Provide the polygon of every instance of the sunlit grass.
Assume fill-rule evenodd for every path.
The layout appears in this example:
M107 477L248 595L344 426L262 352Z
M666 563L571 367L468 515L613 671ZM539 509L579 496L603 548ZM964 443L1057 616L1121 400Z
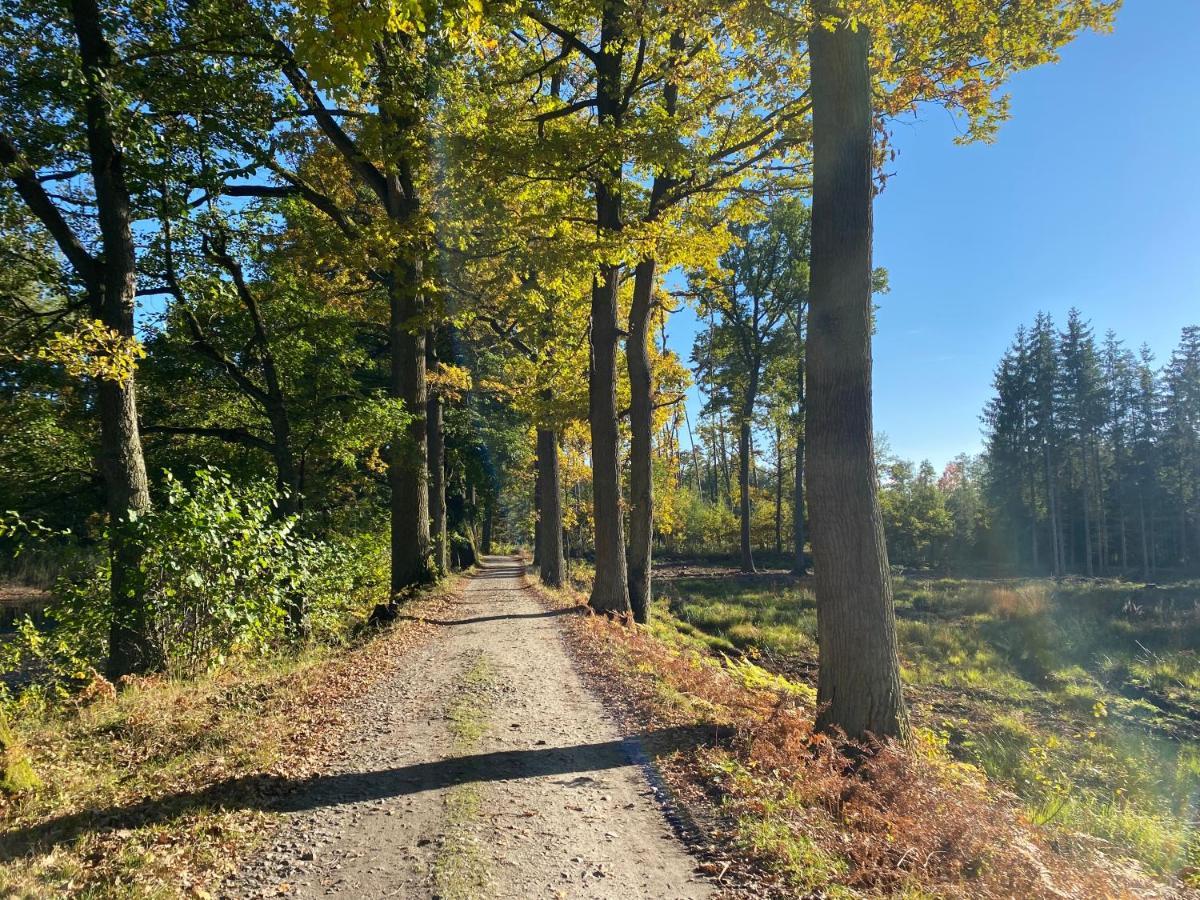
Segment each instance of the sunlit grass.
M1186 717L1169 711L1200 706L1200 616L1197 612L1200 585L1185 583L1148 591L1124 582L981 581L966 579L900 579L894 585L902 666L917 721L943 736L950 751L1024 799L1031 821L1095 835L1159 872L1178 872L1200 853L1191 840L1192 805L1200 792L1200 747L1178 736L1195 730ZM816 657L815 602L809 586L788 577L723 577L680 578L662 585L672 619L669 627L679 639L787 672L789 677L810 668ZM744 835L749 840L781 840L767 822Z

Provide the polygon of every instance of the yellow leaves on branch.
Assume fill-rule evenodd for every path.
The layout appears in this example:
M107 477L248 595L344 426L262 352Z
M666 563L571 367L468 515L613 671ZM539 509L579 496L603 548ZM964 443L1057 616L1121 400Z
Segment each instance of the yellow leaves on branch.
M430 392L446 400L457 401L472 388L471 373L467 368L446 363L439 363L427 369L426 378L428 388Z
M417 38L428 31L432 22L453 39L471 34L477 30L482 16L482 0L460 0L439 4L431 0L375 0L365 3L354 0L301 0L297 5L295 35L298 56L321 88L327 91L353 90L362 84L384 38L391 36Z
M878 85L877 101L882 114L895 117L923 103L937 103L962 115L966 128L957 141L992 140L1000 123L1008 117L1007 97L997 92L1013 73L1058 60L1058 50L1083 30L1109 31L1121 0L952 0L848 0L842 7L848 19L871 28L874 49L872 65Z
M41 359L60 364L74 377L90 377L123 385L133 377L137 367L137 361L146 357L146 350L136 337L123 335L96 319L83 319L73 331L56 332L45 347L41 348L37 355Z

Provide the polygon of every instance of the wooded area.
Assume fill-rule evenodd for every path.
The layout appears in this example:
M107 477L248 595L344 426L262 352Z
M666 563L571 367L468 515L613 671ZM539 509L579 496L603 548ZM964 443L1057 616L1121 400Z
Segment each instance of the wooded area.
M11 0L0 14L0 511L4 577L37 594L37 609L5 640L3 701L16 709L32 691L61 699L92 683L160 673L194 679L234 660L341 645L365 625L393 622L424 588L492 553L530 550L543 585L584 588L590 608L632 629L678 613L679 596L659 597L656 562L734 563L740 574L791 572L815 602L815 729L862 752L912 741L892 575L1185 577L1200 568L1200 328L1191 327L1163 366L1110 335L1098 342L1083 312L1021 328L995 372L995 396L982 414L987 449L937 470L894 458L872 423L872 340L889 273L872 258L873 203L892 161L888 132L897 118L932 105L956 115L964 141L990 141L1009 112L1001 88L1013 73L1049 62L1080 31L1108 29L1118 4L1100 0L654 2L650 0L484 3L210 0L132 4ZM671 316L689 305L702 325L687 360L669 348Z

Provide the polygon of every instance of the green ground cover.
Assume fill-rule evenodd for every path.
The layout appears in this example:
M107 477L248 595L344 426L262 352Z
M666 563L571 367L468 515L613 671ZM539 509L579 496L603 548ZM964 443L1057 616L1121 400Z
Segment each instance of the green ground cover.
M1020 797L1031 820L1104 841L1161 873L1190 873L1200 858L1200 843L1193 836L1200 777L1200 581L1151 586L1111 580L1066 581L899 578L895 590L903 673L916 725ZM816 661L816 612L810 586L789 576L710 575L661 580L661 625L729 656L746 656L791 680L811 683Z

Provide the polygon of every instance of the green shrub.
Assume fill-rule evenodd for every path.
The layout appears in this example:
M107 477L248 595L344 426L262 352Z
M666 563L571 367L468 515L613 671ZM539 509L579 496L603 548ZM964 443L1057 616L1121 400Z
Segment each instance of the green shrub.
M165 501L127 526L143 550L140 584L148 615L151 645L159 664L169 675L191 677L211 668L232 654L262 654L290 635L329 640L345 636L357 607L368 604L361 594L379 584L379 548L349 541L323 542L299 534L296 517L279 516L277 490L265 480L235 484L227 474L205 467L186 485L167 472ZM0 663L20 667L61 688L90 677L106 656L110 608L108 559L82 566L58 581L43 627L26 618Z
M33 770L25 750L14 735L2 710L0 710L0 795L8 795L21 793L32 790L40 786L40 782Z

